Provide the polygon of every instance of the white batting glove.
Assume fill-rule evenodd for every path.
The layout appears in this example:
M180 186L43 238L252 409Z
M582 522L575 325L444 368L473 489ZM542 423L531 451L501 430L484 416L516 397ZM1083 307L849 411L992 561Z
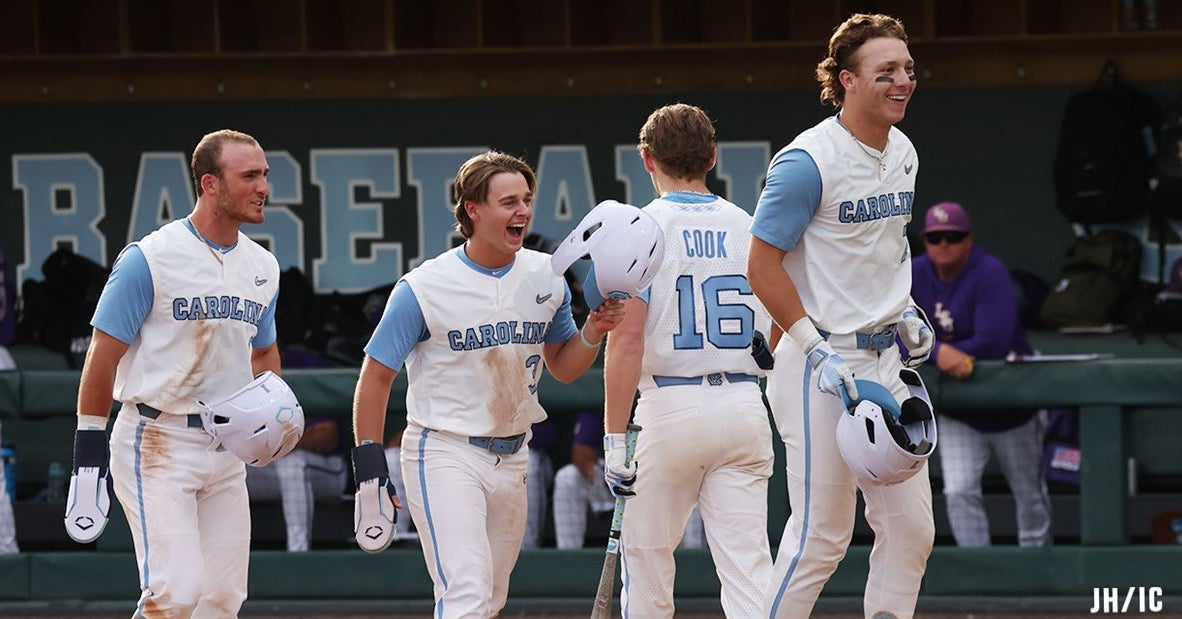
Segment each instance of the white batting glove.
M899 332L900 338L908 350L908 354L903 360L906 366L912 368L917 367L927 360L933 348L935 339L934 332L922 310L916 306L911 306L902 313Z
M356 541L361 549L370 553L378 553L387 548L393 539L394 527L397 515L396 506L397 497L393 483L389 479L388 465L381 444L367 442L354 448L352 453L357 489L355 497L354 531Z
M817 386L819 390L841 398L840 388L844 387L846 393L851 401L856 401L858 397L858 392L853 372L841 356L837 354L829 343L822 339L812 346L806 353L809 362L818 372Z
M605 480L612 494L617 498L626 499L636 495L632 488L636 480L637 466L635 461L627 463L626 435L622 433L604 435L604 474Z
M105 430L77 430L75 434L73 473L70 477L67 500L67 510L64 520L66 531L70 538L79 543L88 543L97 539L107 525L110 506L110 485L108 449Z

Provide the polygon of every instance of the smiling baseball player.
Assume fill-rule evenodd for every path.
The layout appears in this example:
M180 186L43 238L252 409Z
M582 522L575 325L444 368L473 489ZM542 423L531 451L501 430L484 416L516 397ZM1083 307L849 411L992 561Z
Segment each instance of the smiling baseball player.
M433 581L436 617L496 617L506 600L510 575L519 553L526 525L526 479L528 428L546 417L536 395L544 366L560 381L573 381L592 365L605 334L617 325L624 309L619 301L609 301L591 314L582 330L577 329L570 311L570 292L563 277L552 272L549 255L521 248L532 214L535 173L525 162L500 152L487 152L464 162L455 178L456 220L466 243L408 272L395 286L384 314L368 344L355 395L354 412L357 446L352 450L357 483L355 531L362 550L380 552L391 542L394 502L381 440L392 380L405 361L408 379L407 422L400 453L410 512L419 532L427 567Z
M226 129L205 135L193 152L192 171L198 197L191 217L171 222L123 250L115 264L92 319L93 337L83 368L78 396L78 423L65 529L78 542L94 541L105 526L109 501L106 488L109 477L131 528L142 590L135 617L234 617L246 597L250 522L244 463L229 450L216 450L218 443L204 429L201 402L216 403L229 397L263 371L280 372L274 318L279 271L275 257L240 231L241 224L262 222L269 190L265 153L253 137ZM109 464L105 429L112 398L122 403L110 437Z
M930 351L934 336L910 299L911 271L905 227L911 220L918 157L909 139L893 125L901 120L917 84L903 24L890 16L855 14L834 30L826 57L817 68L823 101L838 107L840 112L804 132L773 158L755 215L748 273L752 288L787 334L776 347L776 363L766 392L786 448L788 486L791 509L767 593L767 617L808 617L824 584L836 568L852 537L858 488L865 496L867 520L876 534L864 600L866 617L911 618L934 535L930 485L926 465L914 477L893 486L861 482L840 456L834 432L845 410L838 396L843 389L851 400L859 399L853 375L884 385L900 402L910 395L899 373L905 366L894 340L898 332L917 364Z

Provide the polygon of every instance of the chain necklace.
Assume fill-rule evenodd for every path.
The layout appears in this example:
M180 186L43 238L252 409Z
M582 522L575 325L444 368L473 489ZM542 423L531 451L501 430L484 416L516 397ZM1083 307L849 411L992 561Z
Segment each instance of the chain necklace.
M882 151L878 151L860 141L845 124L841 120L839 113L836 118L837 123L845 130L864 153L870 157L878 161L881 171L885 171L886 165L885 160L889 146L889 141Z
M223 257L220 251L215 250L206 238L200 231L191 217L187 218L191 227L196 235L209 252L213 255L220 265L224 265Z

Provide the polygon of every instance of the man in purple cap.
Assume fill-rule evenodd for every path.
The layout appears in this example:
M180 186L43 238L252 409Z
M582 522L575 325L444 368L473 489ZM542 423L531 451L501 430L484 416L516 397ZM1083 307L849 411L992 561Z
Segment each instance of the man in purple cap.
M930 358L943 372L961 380L971 378L974 359L1003 359L1010 352L1029 355L1031 348L1018 318L1017 301L1007 267L998 259L974 246L969 216L960 203L944 202L932 206L926 213L923 236L926 253L912 260L913 281L912 298L928 314L935 328L936 342ZM1040 470L1042 450L1042 428L1035 409L972 410L940 408L940 452L948 517L958 546L984 546L990 543L988 520L983 506L982 475L990 454L995 455L1015 498L1020 546L1041 546L1051 544L1051 513L1048 492Z

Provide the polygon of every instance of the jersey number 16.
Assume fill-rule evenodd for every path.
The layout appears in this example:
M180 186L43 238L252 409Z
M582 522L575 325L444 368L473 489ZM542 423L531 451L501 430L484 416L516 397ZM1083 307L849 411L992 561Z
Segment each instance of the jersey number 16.
M746 276L731 274L711 276L705 279L700 287L705 313L706 341L719 349L742 349L750 346L753 337L755 312L743 302L722 303L719 296L726 291L734 291L741 295L751 295L752 291ZM679 327L673 338L673 348L679 350L692 350L705 348L703 336L697 329L697 322L695 296L698 290L691 275L682 275L675 281L678 295ZM731 328L723 333L723 321L728 321Z

